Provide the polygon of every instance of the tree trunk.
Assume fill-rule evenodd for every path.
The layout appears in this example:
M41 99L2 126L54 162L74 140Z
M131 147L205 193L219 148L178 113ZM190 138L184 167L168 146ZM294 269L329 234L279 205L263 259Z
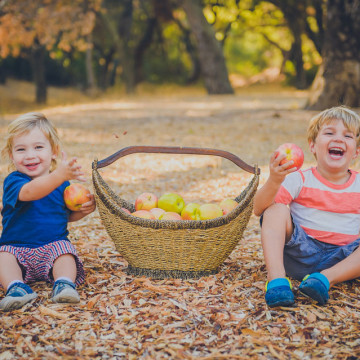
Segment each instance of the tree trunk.
M323 63L313 83L308 108L316 110L321 110L326 108L343 104L352 107L360 107L360 37L360 0L329 0L327 7L327 23L323 51Z
M47 100L47 86L45 72L45 48L36 41L35 41L31 50L32 69L33 73L33 79L35 84L36 90L36 103L41 104L45 104Z
M143 62L145 53L151 44L153 37L154 32L157 25L157 19L154 17L149 17L147 20L146 29L142 37L136 47L134 53L134 80L136 85L144 80L143 69Z
M92 37L90 33L86 38L87 45L85 57L86 70L87 82L87 92L91 95L95 93L96 91L96 84L93 66L92 61L93 63L93 50Z
M184 0L183 4L192 32L196 38L202 75L204 80L205 86L209 94L232 94L233 90L229 81L225 60L222 49L219 42L216 40L214 30L204 16L200 0Z

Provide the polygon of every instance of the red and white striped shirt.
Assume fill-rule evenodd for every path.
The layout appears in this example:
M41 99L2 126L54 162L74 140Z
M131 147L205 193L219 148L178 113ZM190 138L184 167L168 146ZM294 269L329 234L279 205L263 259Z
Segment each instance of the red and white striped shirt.
M331 183L322 177L314 167L303 171L300 170L287 176L277 194L275 200L276 203L282 203L290 206L290 211L294 221L302 227L308 235L320 241L337 245L344 245L350 243L359 238L360 224L360 176L357 172L350 170L351 175L348 181L344 184L339 185Z

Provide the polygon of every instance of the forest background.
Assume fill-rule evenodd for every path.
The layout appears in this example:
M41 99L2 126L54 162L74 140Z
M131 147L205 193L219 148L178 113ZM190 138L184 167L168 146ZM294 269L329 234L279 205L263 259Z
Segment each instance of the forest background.
M12 78L34 82L36 88L35 99L37 103L46 103L48 99L47 89L49 85L75 87L92 96L120 90L130 94L150 85L171 84L184 87L194 85L205 89L208 94L232 94L236 88L256 82L282 79L286 83L302 90L312 86L308 107L319 109L340 103L350 106L359 106L359 48L360 8L358 0L307 0L303 1L273 0L269 1L251 0L142 0L74 0L44 0L40 1L0 0L0 83L5 84L8 78ZM5 104L0 103L2 111L6 111Z
M77 156L87 176L87 185L91 188L91 164L94 159L103 159L121 148L132 145L171 145L209 147L226 150L239 156L250 165L258 164L261 170L261 185L267 177L269 157L280 143L291 141L301 146L305 153L305 168L314 165L314 159L308 150L305 136L307 121L325 107L343 104L359 109L360 0L276 0L270 1L112 0L46 0L40 1L0 0L0 144L1 148L8 123L20 113L31 110L41 110L57 126L68 156ZM84 262L87 276L85 284L79 288L81 303L74 306L53 304L50 299L51 285L41 282L33 285L39 297L32 303L17 311L0 314L0 359L219 359L341 359L354 360L360 358L360 302L359 279L334 286L331 292L329 303L322 308L298 293L298 281L293 281L297 304L291 308L268 309L264 301L266 273L261 246L258 218L252 216L242 239L217 274L197 279L156 279L128 275L126 261L115 248L96 211L84 219L69 226L70 236ZM133 201L143 190L160 194L168 191L180 193L186 201L217 202L226 197L236 197L248 182L251 176L228 162L214 157L133 154L102 170L102 176L114 191L128 201ZM1 158L1 184L7 173L7 163ZM359 162L352 165L359 171Z

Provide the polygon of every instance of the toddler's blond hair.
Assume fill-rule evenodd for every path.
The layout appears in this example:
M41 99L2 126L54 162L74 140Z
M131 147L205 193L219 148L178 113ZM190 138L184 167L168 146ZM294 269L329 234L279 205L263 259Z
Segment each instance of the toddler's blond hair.
M358 147L360 143L360 116L352 110L344 106L337 106L325 110L321 112L315 116L311 119L307 131L308 141L314 143L319 132L322 126L330 123L335 120L341 120L346 128L350 131L356 136L356 142Z
M11 157L13 145L13 141L14 137L23 134L25 134L37 127L41 130L49 141L53 152L58 157L61 147L61 142L56 129L53 125L45 116L45 115L39 112L30 112L24 114L20 116L14 120L9 124L7 134L5 140L6 142L4 147L1 152L3 157L8 158L9 162L9 171L14 170L15 168L11 160ZM51 167L52 172L56 167L57 160L52 158Z

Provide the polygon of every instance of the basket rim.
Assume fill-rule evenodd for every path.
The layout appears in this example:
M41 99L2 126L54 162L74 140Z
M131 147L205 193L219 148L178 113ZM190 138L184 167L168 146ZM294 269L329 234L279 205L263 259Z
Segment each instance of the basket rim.
M122 210L121 207L129 208L129 210L133 210L133 205L127 201L118 196L105 181L100 174L97 168L97 159L93 163L92 177L96 198L100 199L108 210L112 213L117 215L123 220L135 225L138 225L146 228L179 230L190 229L205 229L218 227L229 223L241 215L241 214L246 207L250 205L257 188L259 181L259 174L255 173L249 183L235 199L238 203L237 207L227 214L218 218L207 220L169 220L147 219L136 217ZM107 192L101 191L105 189Z

